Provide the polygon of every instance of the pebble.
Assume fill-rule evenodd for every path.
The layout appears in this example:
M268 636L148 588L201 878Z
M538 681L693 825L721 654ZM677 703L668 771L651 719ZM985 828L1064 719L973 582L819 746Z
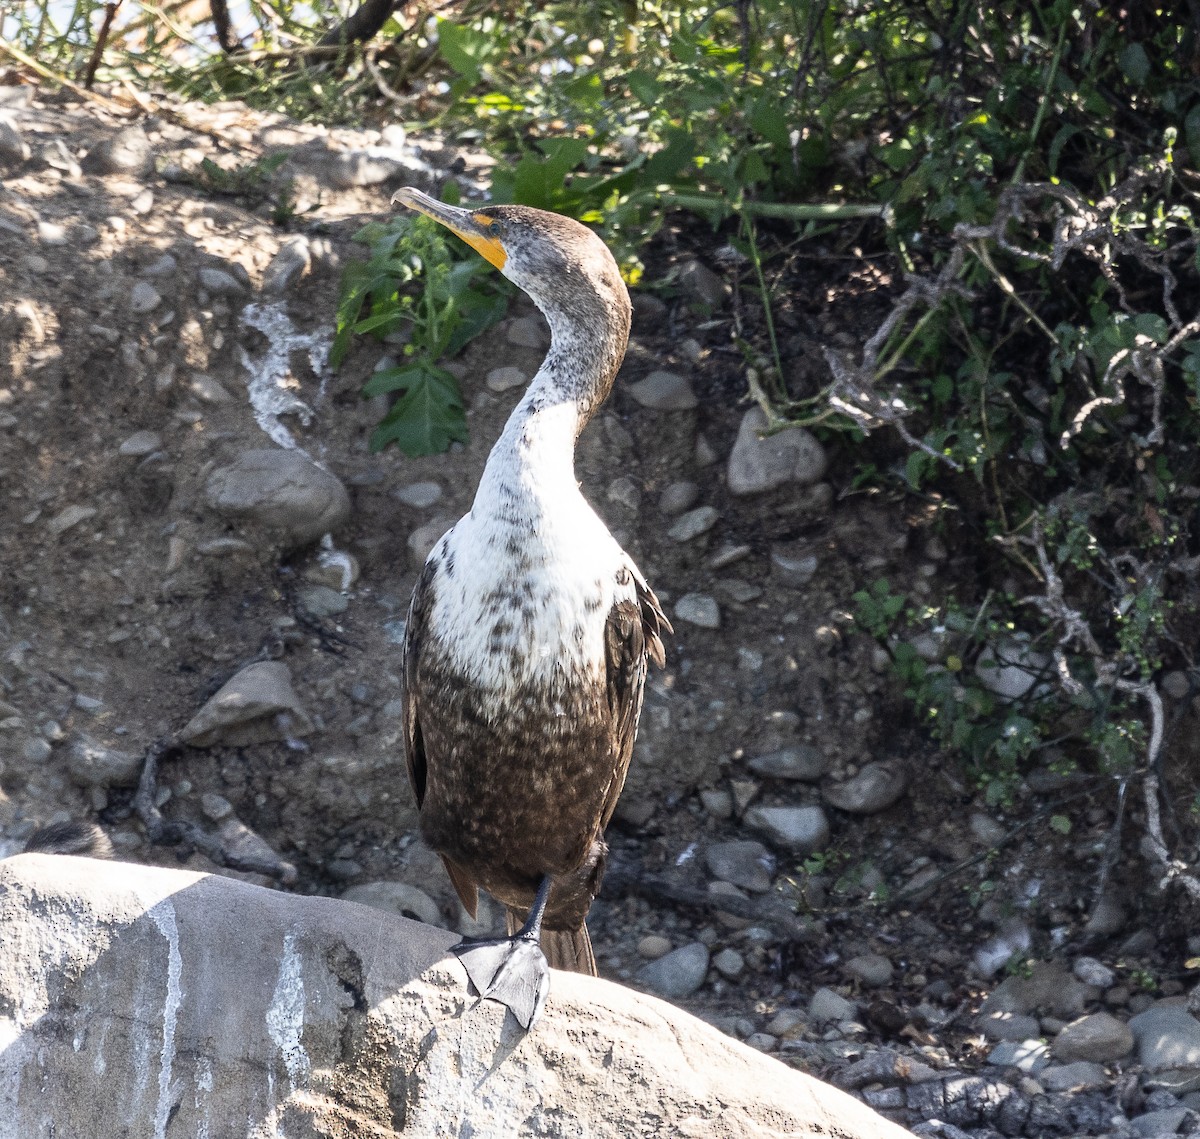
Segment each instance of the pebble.
M635 975L641 984L666 998L679 999L692 995L701 987L707 974L710 958L708 949L702 942L694 942L674 950L640 968Z
M201 811L210 821L219 822L233 814L233 807L229 800L223 796L212 792L203 792L200 797Z
M224 270L211 267L203 267L198 272L198 278L201 285L210 295L234 298L244 296L248 291L248 286L232 274Z
M288 665L281 661L269 660L252 663L238 672L211 697L179 734L180 740L195 747L208 747L220 744L236 747L290 739L309 734L313 731L313 725L294 690Z
M661 935L651 934L640 939L637 946L637 954L645 960L657 960L669 953L673 947L672 942L667 938Z
M679 598L674 607L674 615L681 620L706 629L716 630L720 627L721 622L719 605L715 599L708 595L697 593L688 593Z
M787 428L769 436L760 436L767 424L765 413L755 405L743 417L727 466L727 485L731 495L742 496L764 493L790 482L804 485L818 482L824 475L828 462L823 447L812 433L803 428Z
M390 880L378 880L357 885L341 894L342 899L392 914L441 928L450 928L436 902L421 890L405 882Z
M710 569L720 570L747 558L753 551L749 545L737 543L726 543L710 556L707 563Z
M794 854L806 855L821 849L827 844L830 832L828 821L822 808L817 806L777 807L760 807L748 808L744 817L747 826L765 835L770 842Z
M857 1014L857 1006L851 1001L846 999L827 987L821 987L816 990L809 1002L808 1015L811 1020L818 1023L841 1022L853 1019Z
M300 451L279 448L247 450L238 455L234 462L213 471L206 482L205 493L209 506L221 515L260 527L289 546L304 545L339 527L350 515L350 498L340 479L318 466Z
M897 801L906 791L909 781L908 771L904 765L885 762L874 762L864 765L857 775L842 783L829 785L824 788L824 798L831 805L852 814L867 815L882 811Z
M1004 1040L988 1053L988 1063L995 1066L1013 1067L1030 1074L1037 1073L1049 1064L1049 1052L1045 1044L1035 1039L1020 1040Z
M415 569L421 568L442 536L449 528L450 524L447 520L438 518L424 524L411 532L407 541L411 563Z
M1016 700L1026 696L1037 683L1047 675L1051 662L1047 654L1032 649L1025 643L1014 640L1006 640L996 647L986 646L977 659L975 673L983 687L1005 700Z
M95 714L101 711L104 706L104 700L81 693L77 693L74 698L73 703L74 707L90 714Z
M641 500L641 489L633 479L626 476L620 476L612 481L606 489L606 495L609 500L635 512L639 509Z
M890 984L894 974L894 968L890 960L882 955L873 953L856 956L845 962L843 969L868 987L881 988Z
M1047 1066L1038 1075L1039 1081L1045 1090L1051 1092L1067 1092L1097 1089L1107 1087L1110 1082L1104 1068L1098 1063L1080 1060L1073 1063Z
M543 350L549 346L549 332L544 319L538 316L531 315L510 320L506 332L507 343L515 346Z
M4 118L0 118L0 162L16 164L27 162L31 155L30 149L18 130Z
M677 278L677 282L684 297L714 310L720 308L725 302L730 292L729 287L723 279L699 261L689 260L679 267Z
M1148 1009L1131 1018L1128 1026L1136 1041L1139 1062L1150 1072L1165 1069L1200 1068L1200 1022L1180 1006L1160 1005Z
M1179 1133L1179 1128L1190 1113L1188 1108L1180 1106L1145 1113L1131 1120L1130 1125L1135 1135L1144 1139L1169 1139ZM1189 1127L1187 1134L1196 1135L1195 1131Z
M72 741L66 750L68 771L74 782L88 787L130 786L137 782L143 765L142 756L112 748L82 735Z
M673 516L688 510L696 501L699 496L699 488L696 483L686 480L673 483L666 487L659 499L659 509L664 515Z
M1040 1022L1036 1017L1014 1013L997 1011L986 1015L981 1015L978 1020L978 1025L986 1039L1001 1041L1020 1041L1039 1036L1041 1029Z
M773 1052L778 1046L778 1040L773 1036L764 1032L755 1032L746 1037L744 1044L762 1052Z
M805 1015L796 1009L781 1009L765 1026L765 1031L777 1038L789 1039L802 1034L807 1025Z
M161 304L162 297L157 290L146 281L137 281L131 290L128 307L132 313L139 314L145 314L151 312Z
M733 813L733 807L732 796L728 790L719 788L717 789L704 789L699 792L701 802L706 812L712 817L718 819L729 819Z
M150 141L144 130L136 126L130 126L117 131L109 138L103 140L89 152L86 163L89 169L102 174L127 174L141 178L153 172L154 156Z
M95 508L76 505L72 505L65 508L47 523L47 529L53 537L57 538L68 530L82 522L95 516L97 512Z
M264 272L261 289L262 293L269 296L283 296L309 268L311 263L311 256L309 242L303 235L295 235L285 241Z
M711 530L718 520L719 512L713 506L703 506L681 515L667 531L668 537L677 542L683 543L694 539Z
M756 774L769 778L814 782L822 778L829 768L829 761L818 749L805 743L750 758L747 766Z
M143 269L142 274L147 276L162 277L174 276L178 267L177 259L169 253L164 253Z
M635 292L632 296L633 317L634 323L639 333L657 331L665 320L668 313L668 306L659 298L649 293Z
M782 584L797 587L805 585L811 581L815 575L818 567L818 560L805 543L794 542L771 546L770 559L773 577Z
M770 890L776 866L775 858L762 843L752 840L738 840L711 844L705 851L705 858L709 871L718 879L757 893L763 893Z
M22 746L22 756L25 761L31 764L40 764L44 762L50 757L52 750L50 743L44 738L40 736L35 736L27 738Z
M304 610L311 616L319 620L333 617L345 612L349 605L348 599L339 591L322 584L316 584L301 588L297 594L298 601Z
M741 953L731 948L725 948L714 956L711 963L716 970L728 979L735 979L743 973L745 968L745 961Z
M968 828L973 837L983 845L989 847L996 847L1006 838L1008 831L1003 825L985 814L977 812L971 815L968 821Z
M398 488L392 491L392 496L404 504L417 509L425 509L433 505L441 499L443 495L442 487L436 482L430 481L421 481Z
M628 391L637 403L646 408L662 411L684 411L696 408L699 402L688 380L684 377L668 371L656 370L640 381L629 385Z
M163 445L162 437L156 432L148 430L144 430L135 433L127 438L118 449L120 456L141 458L161 450Z
M521 387L528 383L531 377L527 371L514 366L503 366L491 370L486 374L485 382L490 391L497 392L503 392L514 388Z
M1085 984L1104 989L1110 988L1116 982L1116 975L1114 971L1094 958L1085 956L1076 959L1072 967L1072 972L1077 979Z
M48 246L62 246L68 243L68 235L66 227L58 223L43 221L38 222L38 232L41 243Z

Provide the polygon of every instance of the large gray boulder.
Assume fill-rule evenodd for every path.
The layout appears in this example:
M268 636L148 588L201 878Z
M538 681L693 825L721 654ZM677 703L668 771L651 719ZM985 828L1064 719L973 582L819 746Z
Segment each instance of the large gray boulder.
M24 855L0 863L0 1138L56 1134L87 1139L115 1136L313 1139L330 1136L683 1136L728 1137L839 1136L843 1139L900 1139L905 1133L852 1098L725 1037L667 1004L603 981L556 972L544 1018L525 1036L501 1006L469 995L465 972L448 951L455 935L347 902L278 893L217 876L45 855Z

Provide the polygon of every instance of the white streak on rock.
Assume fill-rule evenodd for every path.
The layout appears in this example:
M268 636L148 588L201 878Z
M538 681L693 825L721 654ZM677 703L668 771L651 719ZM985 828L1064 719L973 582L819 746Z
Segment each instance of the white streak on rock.
M290 354L297 350L306 350L315 373L322 378L322 390L327 371L325 363L331 339L326 332L300 333L286 314L284 301L266 304L254 303L246 305L242 312L242 323L263 334L268 343L261 358L253 359L243 350L240 358L249 375L247 383L249 399L257 424L277 445L289 449L297 448L296 440L280 421L281 415L296 414L305 426L312 420L312 410L289 389L295 380L290 380Z
M306 1085L312 1067L301 1041L304 1024L305 996L301 957L296 947L294 934L288 932L284 939L283 951L276 985L271 1003L266 1012L266 1025L271 1039L281 1051L293 1089Z
M181 984L182 960L179 949L179 935L174 909L169 901L164 900L151 908L147 913L168 943L168 953L166 991L163 1010L163 1026L158 1085L158 1096L155 1115L155 1139L164 1139L171 1108L171 1080L175 1051L175 1032L181 997Z

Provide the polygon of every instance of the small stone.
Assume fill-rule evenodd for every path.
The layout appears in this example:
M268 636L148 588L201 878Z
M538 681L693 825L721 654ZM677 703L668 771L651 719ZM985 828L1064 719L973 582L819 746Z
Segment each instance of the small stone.
M827 844L830 834L828 821L822 808L817 806L781 807L760 807L749 808L745 813L744 820L749 827L764 834L768 840L791 853L803 856L821 849Z
M1077 979L1085 984L1094 986L1101 989L1108 989L1116 982L1116 975L1114 971L1094 958L1085 956L1076 959L1072 968L1072 972Z
M988 1054L988 1063L995 1066L1006 1067L1013 1067L1030 1074L1037 1073L1049 1063L1049 1051L1043 1043L1035 1039L1019 1041L1002 1041Z
M1056 1036L1051 1046L1059 1060L1090 1060L1097 1063L1107 1063L1112 1060L1119 1060L1133 1052L1133 1032L1129 1032L1129 1026L1109 1013L1093 1013L1069 1024Z
M1131 1120L1130 1125L1135 1135L1143 1139L1166 1139L1179 1134L1179 1130L1185 1119L1189 1114L1189 1109L1181 1105L1180 1106L1148 1112ZM1186 1134L1195 1135L1195 1131L1189 1128Z
M679 268L677 278L680 289L685 298L714 310L719 308L725 303L730 291L729 287L723 279L700 262L695 260L689 260Z
M233 398L221 383L213 377L205 373L193 372L185 385L187 390L203 403L211 405L218 405L232 402Z
M685 480L670 484L663 492L659 500L659 509L664 515L673 516L689 509L695 502L699 495L699 487L693 482Z
M659 298L651 294L639 292L635 292L632 296L633 316L634 325L639 334L657 331L665 321L668 313L668 306Z
M732 948L725 948L714 956L712 960L713 967L727 979L735 979L742 974L745 968L745 961L742 955Z
M103 700L83 693L77 693L74 698L73 703L74 707L90 714L95 714L101 711L104 706Z
M66 245L68 241L68 233L66 227L58 223L45 221L38 221L38 228L39 239L43 245L56 247Z
M719 514L716 508L709 506L702 506L680 516L667 531L667 535L674 541L682 543L692 540L711 530L718 520Z
M670 939L660 935L651 934L641 938L637 946L637 954L645 960L657 960L669 953L673 947Z
M1150 1072L1167 1069L1200 1068L1200 1022L1182 1006L1159 1006L1149 1008L1133 1017L1128 1025L1136 1040L1139 1062Z
M141 271L143 275L157 277L169 277L174 275L178 268L177 258L168 253L163 253Z
M407 542L412 567L419 569L423 567L429 555L449 528L450 523L444 519L435 519L410 532Z
M705 858L709 871L718 879L757 893L770 891L777 861L762 843L751 840L738 840L712 844L705 850Z
M421 890L416 887L403 882L391 880L381 880L359 884L341 894L343 900L371 907L377 910L442 928L449 928L436 902Z
M1004 841L1008 833L1007 829L1001 824L987 815L977 812L971 815L968 821L968 828L973 837L983 845L989 847L995 847Z
M491 370L486 374L485 383L492 392L501 392L527 384L530 378L529 374L523 369L513 366L503 366Z
M887 986L891 982L894 972L894 967L888 958L879 954L865 954L849 959L844 966L845 971L868 987L879 988Z
M627 476L620 476L612 481L606 489L606 495L609 500L635 512L639 509L641 500L641 490L635 481Z
M774 1036L764 1032L755 1032L746 1037L744 1043L748 1046L754 1048L759 1051L767 1053L775 1051L778 1046L778 1042Z
M1040 1034L1040 1021L1035 1017L1009 1012L997 1011L978 1017L979 1028L987 1039L992 1040L1014 1042L1036 1037Z
M709 557L707 564L712 570L721 570L749 556L753 551L751 546L740 543L728 543L723 545Z
M1026 643L1008 639L997 646L986 646L977 659L975 672L981 684L991 692L1005 700L1015 700L1026 696L1038 681L1048 676L1052 660L1047 654L1031 649Z
M339 591L324 585L317 584L304 587L298 591L297 598L302 608L311 616L319 620L333 617L345 612L349 604L348 599Z
M770 554L772 573L775 579L785 585L798 587L809 583L815 575L818 567L818 560L805 543L792 542L772 546Z
M87 787L131 786L137 782L143 765L142 756L108 747L85 736L79 736L67 747L67 768L74 783Z
M821 987L814 992L809 1004L808 1015L811 1020L818 1023L841 1022L852 1020L857 1014L857 1005L826 987Z
M27 763L34 764L44 763L50 757L52 750L50 743L44 738L40 736L33 736L25 740L22 746L22 757Z
M0 118L0 162L7 164L19 164L28 161L31 155L30 149L15 126L5 118Z
M118 447L118 452L121 456L139 458L152 454L162 449L163 443L161 436L156 432L148 430L135 432Z
M201 809L206 818L215 822L219 822L233 815L233 807L229 800L223 796L212 792L203 792L200 799Z
M306 544L337 528L349 517L350 498L340 478L319 467L300 451L280 449L251 449L241 453L232 464L214 470L206 482L205 493L209 506L220 514L259 526L292 547Z
M804 1014L796 1009L782 1009L765 1025L765 1030L776 1038L791 1039L803 1034L804 1030L807 1026Z
M230 746L248 746L259 743L285 740L311 734L313 726L292 686L290 670L284 662L269 660L256 662L240 670L207 702L179 734L180 740L195 747L206 747L222 744Z
M423 481L410 484L396 489L392 492L392 496L406 505L418 509L425 509L433 505L441 499L443 495L442 487L436 482L430 481Z
M797 745L751 758L748 762L749 768L757 774L769 778L815 782L825 775L829 767L829 761L818 749L806 744Z
M721 623L719 606L716 600L710 596L698 593L688 593L679 598L674 607L675 616L681 620L702 628L714 630L719 628Z
M538 316L531 315L514 319L509 322L506 333L508 343L515 346L543 350L549 346L549 331L544 319Z
M160 305L162 298L157 290L146 281L137 281L130 292L129 305L130 311L136 314L145 314L151 312Z
M680 411L691 410L697 407L699 402L689 382L686 378L667 371L656 370L639 382L629 385L629 393L640 406L661 411Z
M699 792L701 802L708 814L712 817L718 819L727 819L732 817L733 810L732 797L729 791L722 789L704 789Z
M68 530L82 522L94 517L97 513L96 508L73 505L65 508L47 523L47 529L54 538L59 537Z
M765 413L756 405L748 410L743 417L728 463L727 484L731 494L741 496L763 493L790 482L804 485L818 482L823 476L828 464L823 448L815 436L803 428L787 428L769 436L761 435L767 425Z
M1067 1064L1047 1066L1038 1073L1039 1082L1047 1092L1073 1092L1106 1088L1111 1083L1104 1069L1100 1064L1081 1060Z
M1175 700L1184 700L1191 692L1191 684L1186 673L1177 670L1173 670L1165 674L1162 678L1161 685L1165 694Z
M641 984L662 996L671 999L683 999L695 993L704 982L709 967L709 952L707 947L698 941L676 949L640 968L635 975Z
M243 296L248 293L248 286L232 274L223 270L211 267L200 268L198 278L202 287L213 296L229 297L234 298Z
M143 178L154 170L154 156L150 141L145 132L139 127L131 126L120 129L109 138L102 141L90 151L86 164L90 170L103 174L126 174Z
M907 769L903 765L885 762L869 762L852 778L842 783L827 786L824 790L824 799L833 806L853 814L867 815L880 812L895 803L904 793L907 788L909 780Z
M295 235L284 242L264 273L261 289L263 294L271 296L281 296L290 290L299 278L309 269L311 261L309 241L303 235Z

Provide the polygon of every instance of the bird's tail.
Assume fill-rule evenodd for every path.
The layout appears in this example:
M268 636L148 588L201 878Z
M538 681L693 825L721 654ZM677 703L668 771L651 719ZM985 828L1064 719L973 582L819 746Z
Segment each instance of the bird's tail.
M542 950L551 968L597 976L597 967L586 925L581 925L577 930L556 930L543 927L540 942ZM522 928L524 916L518 911L506 909L507 932L511 936Z

